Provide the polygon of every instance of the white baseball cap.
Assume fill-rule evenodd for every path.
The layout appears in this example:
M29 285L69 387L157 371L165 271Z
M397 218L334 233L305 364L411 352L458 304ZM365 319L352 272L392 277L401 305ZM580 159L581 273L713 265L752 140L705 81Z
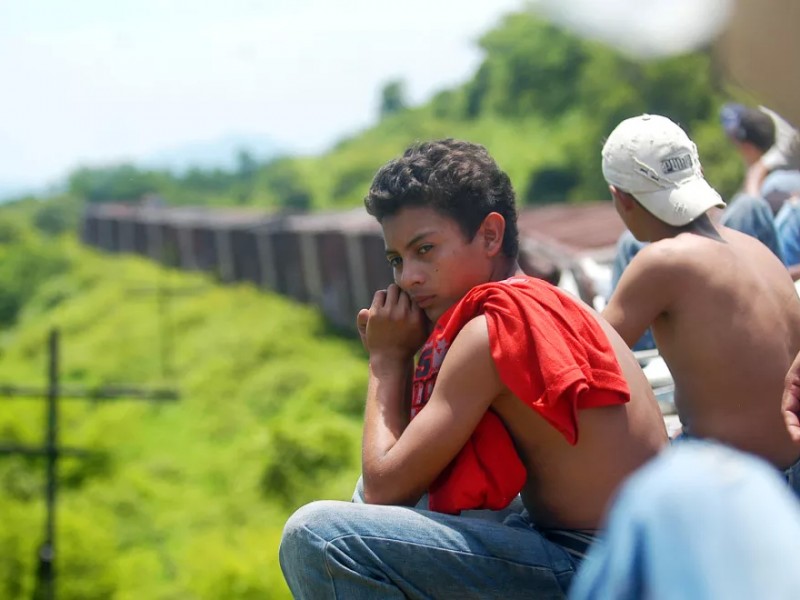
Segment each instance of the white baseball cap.
M644 208L658 219L672 226L686 225L713 207L725 207L720 195L704 180L696 146L679 126L666 117L645 114L622 121L610 134L602 150L602 171L607 182L620 190L632 194Z

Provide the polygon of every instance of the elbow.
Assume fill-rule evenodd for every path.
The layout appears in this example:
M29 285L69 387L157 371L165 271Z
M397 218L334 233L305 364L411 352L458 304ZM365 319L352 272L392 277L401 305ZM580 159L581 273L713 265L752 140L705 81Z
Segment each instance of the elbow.
M363 479L363 493L364 499L367 504L385 505L391 505L396 503L390 489L385 485L381 485L381 478L377 476L370 477L364 472Z
M391 479L386 477L374 476L370 477L364 472L362 481L363 485L363 495L365 503L379 505L414 506L418 501L422 493L416 493L405 490L396 484L392 485Z
M374 487L368 487L366 484L364 487L364 494L363 494L365 503L369 504L380 505L391 505L392 503L389 497L385 494L381 494L379 490L375 490Z

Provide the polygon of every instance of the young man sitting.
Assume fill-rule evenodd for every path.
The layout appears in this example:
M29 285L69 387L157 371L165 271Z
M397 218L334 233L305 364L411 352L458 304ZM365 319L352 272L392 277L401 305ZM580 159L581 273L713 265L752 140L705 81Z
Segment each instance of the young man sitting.
M724 131L741 156L745 166L745 175L743 185L743 192L751 196L762 197L768 202L774 216L778 213L786 196L786 185L791 185L800 167L800 133L789 123L776 113L765 107L753 108L739 104L732 103L724 105L720 112L720 118Z
M592 542L607 504L625 477L667 445L664 423L647 381L629 349L611 326L584 304L548 283L525 276L517 264L518 240L514 194L508 177L481 146L451 139L416 145L378 171L364 204L382 225L388 259L394 270L395 284L375 294L371 307L358 312L357 323L370 358L362 453L363 503L319 501L299 509L286 524L280 550L281 565L292 593L298 598L527 598L564 596L579 562ZM502 522L459 515L463 509L504 509L519 493L525 510L510 513ZM415 506L426 491L429 511Z
M628 344L632 344L651 326L656 344L675 381L675 402L685 435L713 439L760 456L796 480L800 469L800 447L792 443L783 421L780 409L784 378L800 346L800 300L785 267L772 252L754 238L711 222L705 212L723 202L703 177L695 145L678 125L658 115L644 115L623 121L610 135L602 151L602 168L619 214L637 240L652 242L637 253L624 272L603 314Z

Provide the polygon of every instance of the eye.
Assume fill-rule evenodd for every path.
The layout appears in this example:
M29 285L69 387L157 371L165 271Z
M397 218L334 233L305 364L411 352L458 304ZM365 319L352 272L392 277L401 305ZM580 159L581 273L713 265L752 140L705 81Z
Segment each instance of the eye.
M398 256L388 256L387 260L392 268L399 268L402 264L402 258Z
M425 254L429 252L433 247L431 244L424 244L418 248L418 254L424 255Z

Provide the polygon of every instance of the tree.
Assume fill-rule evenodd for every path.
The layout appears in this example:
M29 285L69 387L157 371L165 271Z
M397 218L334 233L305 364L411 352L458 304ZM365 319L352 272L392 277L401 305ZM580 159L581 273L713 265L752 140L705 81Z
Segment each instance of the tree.
M278 204L282 207L304 211L310 209L312 202L312 195L295 162L289 158L279 158L268 163L264 169L263 174L267 188L275 195Z
M141 170L130 164L121 164L108 167L91 168L87 167L78 169L71 174L68 181L68 189L70 194L84 198L90 202L136 201L145 195L159 192L163 187L171 182L169 174L153 171Z
M380 115L382 118L396 113L406 109L407 105L405 94L405 83L401 80L394 80L387 83L382 89L381 94Z
M250 181L258 170L258 163L251 152L245 148L241 148L237 153L237 173L239 177L245 180Z
M47 235L56 236L71 231L75 231L78 227L82 205L75 198L68 196L62 196L45 200L33 215L33 223L36 228Z
M532 171L524 197L525 203L530 205L563 202L568 198L570 192L578 182L578 174L571 168L560 166L550 166Z
M518 117L528 113L539 113L548 117L561 114L573 104L582 65L586 58L583 41L528 12L507 16L501 26L483 36L479 43L486 53L487 58L476 74L469 106L470 113L479 105L494 111L506 117Z

